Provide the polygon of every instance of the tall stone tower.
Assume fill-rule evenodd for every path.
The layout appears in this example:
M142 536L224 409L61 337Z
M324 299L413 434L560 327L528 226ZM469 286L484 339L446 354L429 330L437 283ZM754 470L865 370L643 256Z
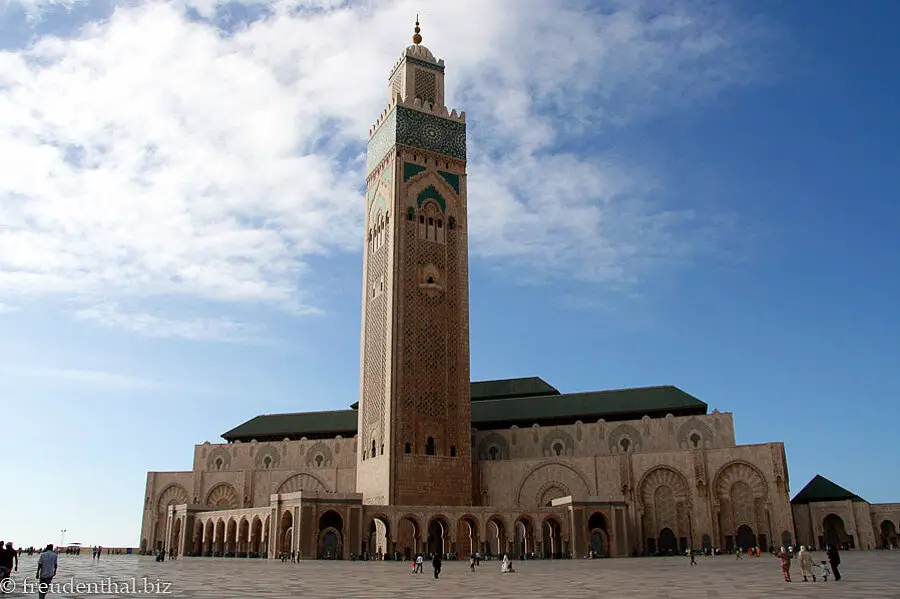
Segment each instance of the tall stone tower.
M389 76L389 105L371 129L367 152L366 222L363 279L360 394L358 424L357 491L364 494L364 503L390 505L472 505L471 459L466 174L466 132L464 112L448 111L444 104L444 64L422 45L418 20L412 45L406 48Z

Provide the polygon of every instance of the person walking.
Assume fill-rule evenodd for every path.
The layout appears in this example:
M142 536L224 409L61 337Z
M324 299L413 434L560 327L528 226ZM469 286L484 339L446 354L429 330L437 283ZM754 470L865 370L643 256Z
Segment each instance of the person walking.
M791 582L790 572L792 555L783 546L777 556L781 559L782 569L784 576L786 582Z
M432 565L434 570L434 578L438 580L441 570L442 566L442 562L441 557L439 553L435 553L432 561Z
M6 546L4 546L2 541L0 541L0 584L11 576L12 571L18 571L18 554L15 550L12 542L7 542Z
M688 554L690 558L690 565L693 566L698 565L696 564L695 555L696 555L694 550L692 549L688 549Z
M826 554L829 563L834 577L834 581L841 581L841 575L839 571L840 557L837 547L833 545L829 545Z
M50 584L57 572L58 566L58 555L54 552L52 544L48 544L45 549L40 555L37 566L37 572L36 577L39 581L38 590L38 595L39 599L45 599L48 592Z
M817 580L813 568L813 562L811 554L807 549L806 546L801 546L798 556L800 566L803 577L803 581L807 582L810 577L814 583Z

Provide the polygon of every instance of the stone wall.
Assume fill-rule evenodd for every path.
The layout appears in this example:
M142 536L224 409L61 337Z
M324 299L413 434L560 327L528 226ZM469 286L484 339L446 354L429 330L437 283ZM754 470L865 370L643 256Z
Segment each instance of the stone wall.
M599 421L591 423L576 423L568 426L518 428L476 431L473 436L473 453L476 460L509 459L571 456L615 455L625 453L678 450L699 447L710 449L736 446L732 414L715 411L708 415L683 417L668 416L660 419L644 418L640 420L613 422Z

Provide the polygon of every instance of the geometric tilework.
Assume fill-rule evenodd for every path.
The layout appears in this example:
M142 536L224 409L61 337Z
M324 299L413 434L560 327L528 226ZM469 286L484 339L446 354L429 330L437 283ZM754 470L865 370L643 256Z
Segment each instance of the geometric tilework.
M465 123L448 119L398 105L392 108L374 134L370 137L367 148L367 161L366 174L370 173L396 144L400 144L441 154L459 160L466 160L466 127Z
M366 174L370 173L382 160L395 145L396 137L396 110L392 109L390 113L386 116L377 130L370 138L367 147L367 161Z
M420 208L425 200L435 199L441 207L442 211L446 211L446 202L436 189L434 186L430 186L420 192L417 198L417 203Z
M426 170L426 167L412 163L406 162L403 168L403 178L404 182Z
M466 154L466 124L422 112L402 106L396 106L396 143L431 151L460 160L465 160Z
M439 175L452 187L458 195L460 191L460 180L459 175L443 171L439 171Z

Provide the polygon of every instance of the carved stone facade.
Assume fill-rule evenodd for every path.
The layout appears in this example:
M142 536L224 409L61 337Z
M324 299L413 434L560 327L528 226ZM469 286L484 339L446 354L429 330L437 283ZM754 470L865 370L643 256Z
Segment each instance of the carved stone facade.
M469 373L468 246L465 115L444 107L444 65L418 43L406 49L389 78L390 104L371 131L368 151L360 367L360 399L351 423L343 412L311 414L320 429L298 429L296 414L270 427L231 437L232 443L196 445L192 471L148 473L141 540L143 550L164 549L186 555L276 556L284 551L310 557L345 557L361 553L404 555L425 552L551 557L614 556L680 551L688 547L766 546L771 539L793 533L783 444L736 445L731 414L706 413L706 405L674 388L640 391L644 408L620 396L607 398L626 407L618 410L589 394L568 400L559 395L521 396L543 416L529 417L513 405L483 396L472 402ZM566 404L583 410L573 417L546 407ZM493 425L475 431L474 411ZM517 418L529 428L500 423ZM666 393L681 399L665 403Z
M822 549L827 545L834 545L846 549L872 549L876 548L893 549L899 547L898 531L900 527L900 503L873 504L817 474L792 501L793 516L796 527L797 543Z

